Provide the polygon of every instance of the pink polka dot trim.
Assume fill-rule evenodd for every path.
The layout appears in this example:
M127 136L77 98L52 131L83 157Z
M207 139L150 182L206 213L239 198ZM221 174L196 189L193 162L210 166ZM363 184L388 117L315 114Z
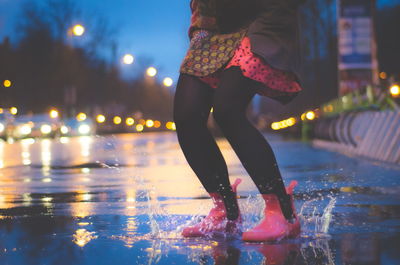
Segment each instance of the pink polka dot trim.
M293 73L273 68L266 63L262 58L251 52L250 40L246 35L242 40L233 57L224 69L226 69L232 66L239 66L241 69L244 76L259 82L263 84L263 85L258 94L269 96L289 95L301 91L302 89L298 82L296 82L296 78ZM219 83L219 77L222 71L220 71L208 76L199 78L214 88L217 88Z

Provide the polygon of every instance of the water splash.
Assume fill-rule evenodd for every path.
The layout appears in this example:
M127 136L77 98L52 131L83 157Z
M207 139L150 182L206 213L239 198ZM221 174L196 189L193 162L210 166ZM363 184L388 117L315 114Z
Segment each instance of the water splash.
M246 200L242 202L243 201L239 200L239 206L244 214L247 215L244 219L242 227L244 231L249 229L262 220L264 211L264 201L260 195L255 196L253 195L249 195Z
M155 194L154 187L150 188L146 187L146 183L144 179L140 176L136 176L135 179L137 181L138 187L137 185L138 190L140 189L143 193L144 194L140 196L143 198L147 205L145 213L148 215L150 228L150 233L152 237L156 237L159 236L161 231L158 222L156 221L156 217L157 213L160 209L159 204L155 198Z
M314 264L317 259L319 262L318 264L330 265L334 265L335 263L334 255L329 245L329 241L326 239L321 238L316 240L310 241L305 242L301 244L301 246L300 250L302 258L306 263L307 264Z
M328 204L323 208L323 211L321 211L321 199L313 199L305 202L302 206L299 215L300 220L301 219L304 227L303 231L309 232L313 231L314 236L319 237L327 236L328 234L330 224L332 220L332 212L337 200L336 197L328 196L329 200ZM310 226L314 226L314 229L309 229Z
M330 200L328 204L325 208L323 214L320 218L317 218L316 231L314 232L318 233L318 232L326 234L328 233L330 222L331 224L332 216L332 211L336 203L336 198L332 197L328 197L330 198Z
M157 264L160 260L162 256L162 241L154 240L153 239L151 247L146 249L145 251L148 253L148 260L147 264L149 265L153 264Z

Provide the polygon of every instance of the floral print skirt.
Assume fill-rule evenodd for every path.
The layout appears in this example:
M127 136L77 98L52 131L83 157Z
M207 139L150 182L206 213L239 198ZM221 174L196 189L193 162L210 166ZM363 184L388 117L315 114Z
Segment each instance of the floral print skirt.
M297 80L296 76L293 73L273 68L259 56L251 52L250 40L246 35L236 49L234 55L224 68L226 69L232 66L236 66L240 67L243 75L258 82L259 86L257 88L257 94L269 97L274 98L283 103L289 102L296 94L302 90L302 88ZM217 72L204 77L199 77L202 81L208 83L212 88L217 88L219 83L220 75L222 71L218 70Z

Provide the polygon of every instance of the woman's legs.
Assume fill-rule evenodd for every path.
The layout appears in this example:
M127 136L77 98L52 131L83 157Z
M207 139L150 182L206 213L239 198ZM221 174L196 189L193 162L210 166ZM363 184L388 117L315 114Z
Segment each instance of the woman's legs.
M243 76L239 67L231 67L223 71L219 86L216 90L213 101L213 114L216 121L245 168L256 185L261 194L276 194L280 202L284 216L288 219L292 219L293 213L290 199L286 192L284 184L273 152L269 144L264 137L250 122L246 116L246 110L251 100L255 94L254 81Z
M207 127L207 122L212 105L215 90L200 80L196 77L185 74L181 74L178 81L174 101L174 119L179 143L187 161L208 193L218 193L222 195L227 213L227 218L231 220L236 220L238 216L238 207L236 197L230 185L226 163L212 135Z
M194 76L181 74L178 81L174 102L174 115L179 143L188 162L202 184L209 193L219 192L223 195L224 203L228 213L228 219L235 220L238 215L238 208L237 201L229 183L228 172L225 161L215 141L207 127L207 122L211 107L214 106L214 117L229 142L257 187L261 194L276 194L281 204L283 213L287 219L291 219L293 215L290 199L286 193L284 185L273 151L264 137L250 122L246 116L246 108L255 94L253 89L254 81L243 76L239 67L231 67L223 72L219 87L215 90Z

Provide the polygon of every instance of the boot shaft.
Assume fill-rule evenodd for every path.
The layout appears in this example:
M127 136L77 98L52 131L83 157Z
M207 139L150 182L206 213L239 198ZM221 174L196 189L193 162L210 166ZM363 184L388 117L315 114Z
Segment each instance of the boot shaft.
M286 187L286 193L288 193L280 196L282 197L279 197L275 194L262 194L262 196L265 202L265 208L264 213L270 212L274 212L283 215L286 219L290 220L297 217L296 211L295 209L293 197L293 191L296 185L298 184L297 181L292 181L288 187Z
M277 195L273 194L262 194L265 204L265 207L264 212L266 213L270 211L282 214L281 208Z
M209 193L209 194L212 199L214 206L213 210L216 211L222 211L225 213L227 212L226 209L223 196L220 193L216 192L212 192L214 193ZM239 178L235 180L234 184L231 185L231 187L235 197L236 200L237 198L237 188L239 184L240 184L242 180ZM240 212L239 210L239 214L240 216Z

